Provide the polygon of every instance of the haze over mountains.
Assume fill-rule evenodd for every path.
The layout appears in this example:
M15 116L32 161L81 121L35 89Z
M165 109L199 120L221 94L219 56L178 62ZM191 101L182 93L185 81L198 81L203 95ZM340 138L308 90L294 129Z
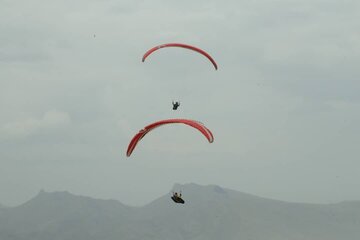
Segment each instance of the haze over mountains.
M280 240L284 239L291 240L309 239L324 240L360 240L360 201L344 202L333 204L315 204L291 203L263 198L215 186L202 186L194 184L174 185L174 190L182 190L186 201L184 205L175 204L170 200L170 192L142 207L131 207L114 200L101 200L71 194L67 192L56 192L50 193L42 191L32 199L22 205L10 208L4 207L0 209L0 240L42 240L57 239L61 240L124 239L155 239L160 240L171 239L180 240L184 239L209 240L227 239Z

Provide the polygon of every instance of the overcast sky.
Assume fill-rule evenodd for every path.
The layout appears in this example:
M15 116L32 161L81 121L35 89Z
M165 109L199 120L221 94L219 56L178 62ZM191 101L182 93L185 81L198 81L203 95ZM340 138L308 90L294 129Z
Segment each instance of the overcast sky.
M48 191L66 191L91 197L116 199L131 205L142 205L169 191L175 183L214 184L252 194L288 201L326 203L347 200L360 200L360 138L360 23L359 18L360 4L359 0L255 0L251 1L189 0L176 1L144 0L31 0L0 0L0 203L11 206L23 203L35 195L41 189ZM130 158L126 158L126 148L134 134L151 122L168 118L188 118L203 122L214 133L215 141L211 144L197 131L184 125L174 125L156 129L141 141ZM219 70L215 71L210 62L200 54L181 48L162 49L152 54L145 63L141 62L142 55L151 47L168 42L179 42L194 45L207 51L218 62ZM171 100L181 100L179 111L172 111Z

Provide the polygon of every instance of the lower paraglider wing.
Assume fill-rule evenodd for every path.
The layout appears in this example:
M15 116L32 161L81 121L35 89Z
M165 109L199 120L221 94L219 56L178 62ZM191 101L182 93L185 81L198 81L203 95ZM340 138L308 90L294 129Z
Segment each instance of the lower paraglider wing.
M207 139L211 144L214 140L214 138L212 132L203 124L197 121L185 119L166 119L168 120L163 120L155 122L147 126L142 129L133 137L128 146L126 155L129 157L133 151L140 140L149 132L158 127L168 124L172 124L179 123L187 125L192 127L196 129L202 133Z

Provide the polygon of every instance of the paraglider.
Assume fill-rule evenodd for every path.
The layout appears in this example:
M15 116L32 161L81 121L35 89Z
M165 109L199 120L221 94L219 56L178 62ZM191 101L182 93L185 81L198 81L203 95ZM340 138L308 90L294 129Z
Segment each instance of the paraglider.
M177 192L173 192L173 196L170 198L176 203L184 204L185 202L182 198L182 194L180 191L179 195Z
M173 106L173 110L178 110L176 109L180 106L180 102L176 101L177 102L172 101Z
M207 139L209 143L213 143L214 139L212 132L200 122L194 120L184 119L166 119L168 120L163 120L155 122L147 126L142 129L133 137L128 146L126 154L129 157L132 153L139 141L148 133L154 129L161 126L168 124L172 124L179 123L187 125L196 129L202 133Z
M218 68L217 64L215 61L208 53L201 49L194 46L189 45L180 43L167 43L165 44L159 45L154 47L150 49L143 55L142 62L144 62L148 56L152 54L154 52L162 48L171 47L176 47L185 48L199 53L206 57L213 65L216 71Z

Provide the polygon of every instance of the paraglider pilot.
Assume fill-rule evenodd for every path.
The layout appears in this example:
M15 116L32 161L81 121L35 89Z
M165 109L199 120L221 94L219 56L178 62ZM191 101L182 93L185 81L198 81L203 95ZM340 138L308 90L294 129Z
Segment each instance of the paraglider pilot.
M180 102L176 101L177 102L172 101L173 106L173 110L178 110L176 109L180 106Z
M180 203L183 204L186 202L182 199L182 195L180 191L179 195L176 191L175 194L174 192L172 198L171 196L172 200L176 203Z

